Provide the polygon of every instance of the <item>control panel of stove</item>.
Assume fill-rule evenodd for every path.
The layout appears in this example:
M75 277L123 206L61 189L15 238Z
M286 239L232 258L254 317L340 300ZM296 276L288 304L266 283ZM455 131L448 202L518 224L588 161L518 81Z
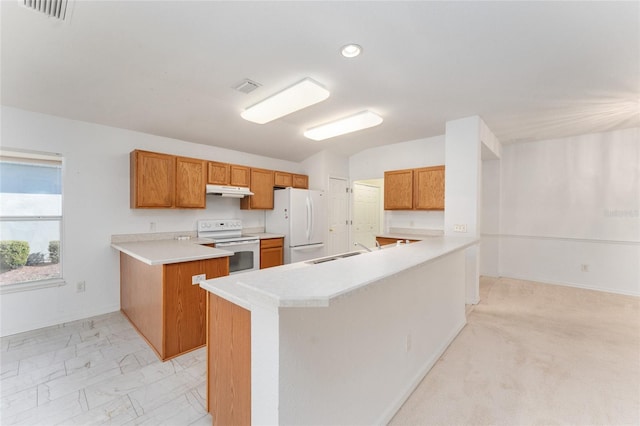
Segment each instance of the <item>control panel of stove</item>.
M242 230L242 221L238 219L216 220L214 219L207 219L203 220L198 220L198 231L221 231L238 230Z

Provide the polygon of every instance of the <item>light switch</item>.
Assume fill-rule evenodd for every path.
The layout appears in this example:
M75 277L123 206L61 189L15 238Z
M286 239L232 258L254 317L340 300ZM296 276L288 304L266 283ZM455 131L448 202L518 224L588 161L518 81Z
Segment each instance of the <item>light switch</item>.
M201 282L206 280L206 274L198 274L200 275L196 275L192 276L192 285L196 285L200 283Z

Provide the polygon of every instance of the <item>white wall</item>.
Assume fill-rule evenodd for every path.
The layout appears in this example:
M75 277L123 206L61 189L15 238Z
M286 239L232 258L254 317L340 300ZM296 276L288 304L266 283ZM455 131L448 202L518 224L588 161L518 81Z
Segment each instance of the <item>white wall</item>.
M480 247L480 275L496 277L500 276L499 267L500 241L499 235L500 231L500 160L484 160L482 164L480 227L481 240Z
M428 138L393 144L368 149L351 156L349 160L349 168L351 181L383 178L385 171L441 165L445 164L445 155L444 136ZM385 231L392 227L398 228L443 229L444 223L444 213L440 211L385 211L383 225Z
M501 161L500 257L499 262L500 275L640 296L640 128L529 143L512 144L503 147ZM484 203L483 215L491 215L491 204ZM581 270L582 265L588 265L588 273Z
M38 114L2 106L1 138L3 147L62 153L64 157L63 174L63 273L67 286L1 295L0 334L5 335L113 311L119 309L119 262L117 252L110 247L110 236L114 234L150 232L150 222L156 222L156 232L195 231L197 218L241 218L247 227L264 227L264 213L260 211L240 211L238 199L231 200L207 196L207 210L167 210L129 209L129 152L135 148L259 167L305 173L301 164L114 128ZM75 293L75 283L86 280L86 293Z

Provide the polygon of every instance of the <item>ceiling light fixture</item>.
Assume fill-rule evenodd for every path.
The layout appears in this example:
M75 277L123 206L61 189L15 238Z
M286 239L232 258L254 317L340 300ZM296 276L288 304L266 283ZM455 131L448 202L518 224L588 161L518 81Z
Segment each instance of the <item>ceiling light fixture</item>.
M260 124L264 124L271 121L325 100L329 97L330 92L317 82L309 78L306 78L301 81L267 98L252 106L247 108L241 113L241 117L249 121Z
M349 44L342 47L341 52L342 55L347 58L352 58L358 56L362 51L362 47L357 44Z
M350 116L331 122L308 129L304 133L305 137L318 141L376 126L382 123L383 121L382 117L370 111L366 110Z

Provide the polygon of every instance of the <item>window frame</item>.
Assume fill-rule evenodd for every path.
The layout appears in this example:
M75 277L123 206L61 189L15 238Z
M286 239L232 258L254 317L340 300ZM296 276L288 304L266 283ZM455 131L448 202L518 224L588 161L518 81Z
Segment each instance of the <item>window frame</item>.
M60 168L61 185L60 190L60 215L9 216L2 216L0 211L0 222L16 222L20 221L31 222L59 221L59 239L60 243L59 252L60 257L59 262L60 272L59 277L5 284L0 284L0 295L44 288L59 287L67 284L63 276L64 265L64 169L65 171L63 154L8 148L0 148L0 161L5 161L11 158L15 158L17 162L21 160L25 163L38 164L59 164Z

